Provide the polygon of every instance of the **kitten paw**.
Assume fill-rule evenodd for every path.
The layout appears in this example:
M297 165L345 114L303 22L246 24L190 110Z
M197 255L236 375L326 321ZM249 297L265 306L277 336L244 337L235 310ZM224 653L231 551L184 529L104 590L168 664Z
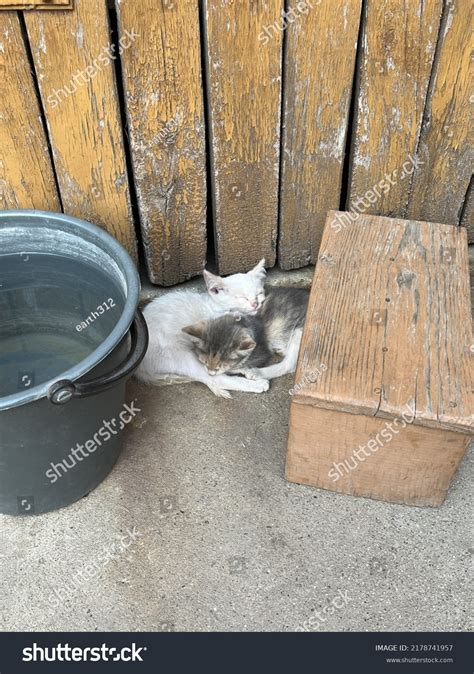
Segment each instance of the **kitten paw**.
M210 390L218 397L220 397L226 399L231 399L232 397L229 391L223 388L221 388L217 386L209 386Z
M259 393L267 391L269 388L269 381L265 379L256 379L251 381L252 386L249 390L253 391L251 392Z

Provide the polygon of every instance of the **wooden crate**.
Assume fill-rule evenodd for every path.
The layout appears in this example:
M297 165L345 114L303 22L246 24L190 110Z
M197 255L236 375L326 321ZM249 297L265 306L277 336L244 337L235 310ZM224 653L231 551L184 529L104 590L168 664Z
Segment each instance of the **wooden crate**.
M467 237L465 228L365 215L332 212L328 215L313 283L292 398L286 475L289 480L354 495L413 505L438 506L443 502L453 476L474 431L474 346L470 307Z

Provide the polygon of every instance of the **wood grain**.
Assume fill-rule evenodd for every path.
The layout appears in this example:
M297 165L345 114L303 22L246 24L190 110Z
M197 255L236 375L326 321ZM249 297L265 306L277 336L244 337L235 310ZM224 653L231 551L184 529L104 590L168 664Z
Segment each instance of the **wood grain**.
M414 424L472 434L474 427L474 360L470 302L466 229L458 227L361 215L350 224L340 228L340 214L331 212L328 217L314 278L296 377L297 382L324 364L328 368L324 375L303 388L295 396L298 402L365 415L397 418L409 409L415 409Z
M470 279L471 291L471 319L474 320L474 245L470 245L468 248L469 264Z
M271 37L266 36L265 29L276 22L281 25L282 0L255 0L250 3L244 3L237 0L205 0L206 50L209 91L210 127L215 239L219 273L247 271L264 256L268 267L275 263L278 207L282 30L268 28Z
M314 5L306 14L298 14L298 1L292 0L289 5L295 12L297 18L288 27L286 33L282 171L281 206L279 234L279 264L285 270L304 266L315 261L321 240L327 211L340 207L341 186L352 82L354 70L362 0L335 0Z
M25 12L25 19L46 117L57 177L64 211L103 227L119 241L132 255L136 256L136 244L131 212L128 182L113 63L116 54L110 50L110 40L106 0L75 0L74 11Z
M72 9L74 0L27 0L29 1L21 0L0 0L0 6L1 10L8 9L20 10L24 9L29 10L29 9L42 10Z
M462 216L460 224L467 229L469 243L474 243L474 194L473 181L471 177L471 181L465 198L465 202L463 208Z
M135 30L140 36L131 48L122 55L125 96L136 187L148 270L152 282L167 285L183 281L202 272L206 254L206 169L202 79L201 75L198 4L193 0L148 0L138 3L134 0L123 0L117 4L121 32Z
M447 11L440 39L439 56L434 68L432 90L428 98L425 119L419 143L418 156L422 163L415 172L407 215L411 218L457 225L471 176L474 156L472 145L472 107L470 99L472 92L472 72L471 68L473 5L470 0L447 0Z
M289 480L347 494L418 506L440 506L444 500L455 472L469 442L469 437L459 433L416 426L399 424L371 417L318 408L292 402L290 412L289 435L286 476Z
M398 0L367 0L356 104L354 142L351 155L350 182L348 205L351 210L395 216L404 216L408 202L413 163L410 157L415 158L441 16L442 0L411 0L405 3Z
M0 12L0 80L6 84L2 88L0 123L0 203L2 209L29 208L54 211L60 208L45 133L42 125L38 103L18 17L15 12Z

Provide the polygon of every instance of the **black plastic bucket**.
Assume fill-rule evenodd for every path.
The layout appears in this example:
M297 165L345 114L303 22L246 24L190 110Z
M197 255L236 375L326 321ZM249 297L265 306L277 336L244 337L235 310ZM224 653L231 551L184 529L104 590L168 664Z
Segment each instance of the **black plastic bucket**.
M138 308L139 278L133 262L118 242L101 229L84 221L61 214L37 211L2 211L0 215L0 513L29 514L50 511L69 504L87 494L102 481L112 468L121 450L124 426L137 414L136 404L125 405L125 382L145 356L148 340L146 324Z

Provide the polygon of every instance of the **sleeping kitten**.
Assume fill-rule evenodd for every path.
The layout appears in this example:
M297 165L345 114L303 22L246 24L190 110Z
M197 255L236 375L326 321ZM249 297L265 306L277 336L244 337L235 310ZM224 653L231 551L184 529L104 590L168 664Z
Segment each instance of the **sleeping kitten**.
M184 332L192 337L197 358L204 365L211 376L220 375L224 373L241 374L250 379L261 378L270 379L295 371L309 296L309 291L303 289L287 288L273 288L268 291L261 310L255 315L242 315L236 312L209 320L205 320L183 328ZM283 355L283 360L271 365L275 353Z
M243 374L249 378L254 378L249 375L251 369L269 364L272 360L273 354L267 341L264 323L259 315L243 315L237 312L232 312L211 320L204 320L192 325L183 328L183 332L191 336L194 343L194 350L197 358L206 368L210 375L214 376L228 372L235 374Z
M230 398L229 390L239 390L257 393L268 390L268 382L261 377L252 382L241 377L232 377L227 375L211 376L203 364L196 359L190 336L181 330L191 323L215 318L231 310L236 310L244 314L255 314L261 306L265 298L264 285L265 273L264 260L262 260L247 274L236 274L223 278L204 270L203 274L208 293L198 293L187 290L172 291L154 300L145 307L144 314L149 329L150 337L148 352L137 370L137 377L146 383L155 384L175 382L196 381L204 383L217 395Z

